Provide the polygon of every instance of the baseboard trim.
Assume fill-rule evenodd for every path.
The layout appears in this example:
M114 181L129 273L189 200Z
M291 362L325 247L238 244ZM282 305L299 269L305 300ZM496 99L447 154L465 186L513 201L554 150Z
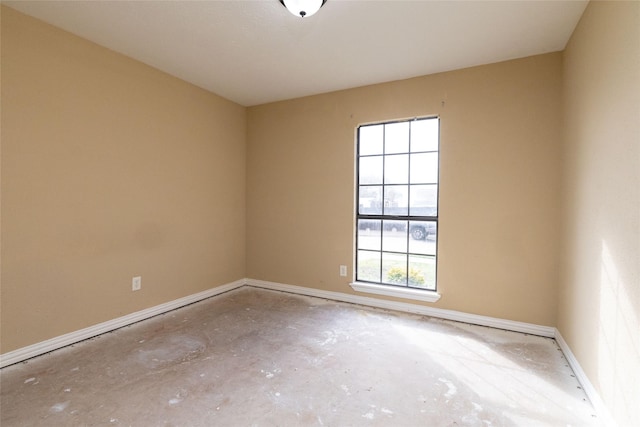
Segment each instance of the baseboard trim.
M588 378L568 345L557 328L538 325L454 311L422 306L415 304L397 302L336 292L326 291L311 288L253 279L246 279L245 283L249 286L339 301L381 308L424 315L439 318L491 327L546 337L555 339L562 351L577 379L594 407L597 415L606 427L617 427L616 423L597 391Z
M575 374L577 379L596 411L596 413L605 426L610 427L616 427L617 424L611 415L608 409L602 400L599 394L587 376L567 343L562 336L559 330L555 328L555 339L562 351L569 365Z
M541 336L555 339L600 418L606 426L614 427L617 425L600 396L590 381L558 329L550 327L448 310L408 303L392 301L337 292L247 278L216 287L105 322L47 340L0 355L0 369L5 367L120 328L241 287L248 286L362 305L423 315L450 320Z
M50 339L25 347L0 355L0 368L8 366L61 348L93 337L170 311L240 287L245 286L245 279L236 281L178 299L95 325Z
M253 279L247 278L245 283L250 286L328 299L368 306L417 314L478 325L491 327L546 337L554 338L556 331L555 327L550 327L484 316L408 303L392 301L337 292L320 290L311 288Z

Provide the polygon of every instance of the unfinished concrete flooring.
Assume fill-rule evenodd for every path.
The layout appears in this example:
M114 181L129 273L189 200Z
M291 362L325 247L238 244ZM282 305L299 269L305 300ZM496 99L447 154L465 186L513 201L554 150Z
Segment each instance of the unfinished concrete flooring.
M583 426L601 425L554 340L471 325L246 287L1 370L1 426L97 426L101 425L168 426L506 426L514 425Z

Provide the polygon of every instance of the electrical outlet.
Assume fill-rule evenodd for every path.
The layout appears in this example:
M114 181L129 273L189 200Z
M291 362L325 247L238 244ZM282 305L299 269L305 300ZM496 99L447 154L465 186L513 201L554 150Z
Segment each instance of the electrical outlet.
M347 276L347 266L345 265L340 265L340 276L345 277Z
M141 276L136 276L138 277L133 277L132 282L132 291L137 291L141 289Z

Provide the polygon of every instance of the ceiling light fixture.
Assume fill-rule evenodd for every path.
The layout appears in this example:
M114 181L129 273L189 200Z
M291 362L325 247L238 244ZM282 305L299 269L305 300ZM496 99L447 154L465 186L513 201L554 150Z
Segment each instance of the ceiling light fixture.
M293 15L301 17L308 17L314 14L325 4L326 0L279 0Z

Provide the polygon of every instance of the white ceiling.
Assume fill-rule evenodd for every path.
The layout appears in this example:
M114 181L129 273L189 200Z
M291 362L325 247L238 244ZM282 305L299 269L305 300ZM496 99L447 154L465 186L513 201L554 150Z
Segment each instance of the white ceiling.
M55 1L2 1L6 5L145 63L245 106L250 106L275 101L418 76L562 50L565 46L587 4L581 0L559 1L469 1L329 0L316 15L305 18L294 17L277 0L143 1Z

